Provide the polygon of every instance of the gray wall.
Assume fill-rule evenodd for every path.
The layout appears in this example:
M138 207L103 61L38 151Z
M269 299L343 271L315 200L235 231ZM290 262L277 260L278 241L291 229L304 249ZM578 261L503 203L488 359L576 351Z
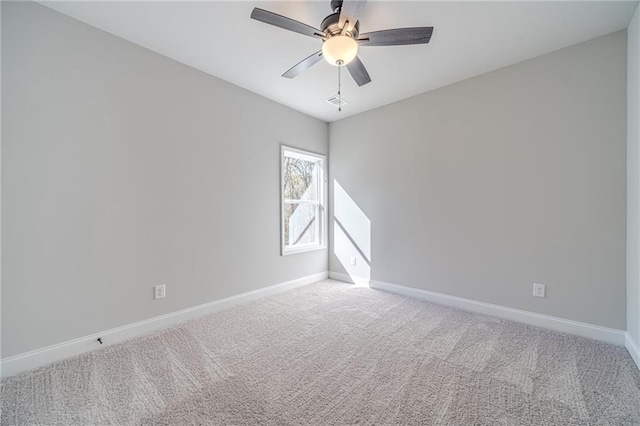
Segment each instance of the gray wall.
M330 170L338 225L331 219L330 271L368 276L372 279L625 330L626 104L626 33L622 31L330 124ZM532 297L532 282L547 284L546 299ZM351 266L350 257L356 257L356 267Z
M627 330L636 347L640 347L640 126L639 122L640 112L640 6L636 11L627 31L628 37L628 50L627 97L627 217Z
M2 358L169 312L327 270L327 250L284 257L279 255L279 143L327 153L328 125L36 4L2 2L2 273ZM152 301L153 285L167 284L167 299Z

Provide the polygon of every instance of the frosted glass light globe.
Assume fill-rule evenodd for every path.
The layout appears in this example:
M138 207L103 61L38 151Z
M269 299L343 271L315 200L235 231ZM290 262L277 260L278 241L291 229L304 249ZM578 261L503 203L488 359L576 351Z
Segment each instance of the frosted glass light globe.
M345 65L351 62L356 57L358 50L358 44L354 39L348 36L336 35L325 41L322 46L322 54L326 61L332 65L336 66Z

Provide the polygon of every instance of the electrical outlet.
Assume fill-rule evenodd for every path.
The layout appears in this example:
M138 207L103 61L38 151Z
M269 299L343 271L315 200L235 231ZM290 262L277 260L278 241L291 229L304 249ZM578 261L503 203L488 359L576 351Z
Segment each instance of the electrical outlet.
M161 299L166 297L166 286L164 285L159 285L154 287L154 299Z
M356 266L357 262L357 258L355 257L351 257L350 262L351 266Z
M545 297L545 284L533 283L533 296L543 298Z

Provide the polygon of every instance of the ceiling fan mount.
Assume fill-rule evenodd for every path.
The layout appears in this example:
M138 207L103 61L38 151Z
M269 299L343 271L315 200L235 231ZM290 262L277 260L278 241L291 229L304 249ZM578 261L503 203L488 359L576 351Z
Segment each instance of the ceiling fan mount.
M359 19L367 0L331 0L331 8L333 12L323 19L319 29L281 15L258 8L254 8L251 14L251 18L278 27L322 40L322 49L309 56L284 73L282 77L293 78L308 69L324 57L331 65L346 66L349 72L357 84L361 86L371 82L369 74L357 55L360 46L386 46L420 44L429 43L434 27L397 28L360 34L360 26Z
M331 9L334 13L335 12L339 13L343 3L343 0L331 0L330 5L331 3Z

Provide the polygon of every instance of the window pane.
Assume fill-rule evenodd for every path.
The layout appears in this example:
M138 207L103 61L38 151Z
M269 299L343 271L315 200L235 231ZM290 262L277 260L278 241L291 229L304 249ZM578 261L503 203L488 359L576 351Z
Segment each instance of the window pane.
M316 162L285 156L284 159L284 198L292 200L308 200L317 201L317 184L318 166Z
M294 204L284 203L284 223L285 245L293 248L300 246L311 244L319 244L318 234L317 211L317 205L313 204Z

